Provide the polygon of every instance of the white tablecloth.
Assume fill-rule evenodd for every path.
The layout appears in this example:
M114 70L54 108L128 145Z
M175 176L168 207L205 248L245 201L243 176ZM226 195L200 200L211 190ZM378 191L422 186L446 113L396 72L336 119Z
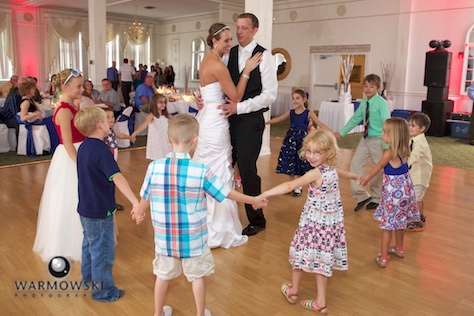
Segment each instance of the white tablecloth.
M189 113L189 107L193 108L197 110L198 108L196 103L194 102L187 102L183 100L179 100L172 102L168 102L167 105L168 111L170 114L175 113L183 114L184 113Z
M55 109L45 105L40 104L39 107L42 112L43 116L43 118L51 117L54 113L54 111Z
M271 116L274 117L279 116L292 109L293 108L291 94L289 93L278 93L277 96L275 103L272 104L271 109Z
M345 104L336 102L323 101L320 106L318 118L335 132L339 132L353 115L354 113L354 103ZM349 132L350 133L363 132L363 125L359 125Z

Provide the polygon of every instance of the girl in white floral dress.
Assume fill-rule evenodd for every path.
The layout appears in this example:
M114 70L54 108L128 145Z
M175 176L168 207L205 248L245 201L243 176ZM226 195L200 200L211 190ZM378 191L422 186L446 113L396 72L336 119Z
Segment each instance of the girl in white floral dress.
M279 185L263 193L262 196L266 197L283 194L293 191L297 187L309 184L307 201L304 206L299 223L290 245L289 261L292 266L292 283L284 283L281 287L281 292L290 304L298 303L298 294L303 272L314 273L316 277L317 292L316 299L309 299L299 302L302 307L325 314L329 312L326 306L326 296L327 278L332 276L332 270L348 270L346 239L344 224L344 217L338 182L339 177L356 180L360 177L347 171L341 170L335 167L340 154L335 137L331 132L324 130L318 130L309 133L304 139L301 154L302 159L306 159L310 165L314 168L301 177Z

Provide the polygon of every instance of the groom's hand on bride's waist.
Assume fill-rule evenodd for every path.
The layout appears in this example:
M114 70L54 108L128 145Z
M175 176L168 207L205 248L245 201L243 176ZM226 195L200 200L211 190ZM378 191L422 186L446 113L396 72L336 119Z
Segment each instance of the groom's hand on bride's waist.
M222 110L222 111L221 115L225 115L226 119L227 118L233 115L237 114L237 103L227 98L226 99L228 103L217 106L219 107L217 108Z

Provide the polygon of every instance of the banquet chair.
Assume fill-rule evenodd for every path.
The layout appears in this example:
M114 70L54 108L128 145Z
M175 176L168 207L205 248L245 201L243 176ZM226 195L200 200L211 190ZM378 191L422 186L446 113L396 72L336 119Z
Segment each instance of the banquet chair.
M133 112L133 106L128 106L130 107L126 107L117 119L116 123L114 125L113 129L118 132L128 135L130 135L129 123L131 118L130 117ZM117 137L117 143L119 148L125 148L130 147L131 143L130 140L126 139L118 139Z
M129 93L129 95L130 101L129 101L131 106L135 106L135 91L133 91Z
M195 116L197 115L199 111L196 109L190 106L188 109L188 113L191 115Z
M135 129L142 124L145 120L148 114L136 109L134 113L135 113L135 122L134 129ZM147 126L144 130L137 134L137 136L142 136L147 135L148 129L148 127Z
M4 153L10 151L10 145L8 137L8 128L5 123L0 123L0 153Z
M51 148L51 142L49 133L47 127L43 121L37 120L33 122L27 122L21 121L17 114L17 119L19 123L19 130L17 152L18 155L26 155L32 157L43 154L43 152L49 152Z

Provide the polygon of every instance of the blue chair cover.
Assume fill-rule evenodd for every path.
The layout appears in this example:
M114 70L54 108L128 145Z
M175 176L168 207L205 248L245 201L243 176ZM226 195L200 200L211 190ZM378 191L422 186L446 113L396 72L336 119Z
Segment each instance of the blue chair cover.
M46 126L50 137L50 141L51 145L50 153L53 154L56 148L60 143L59 135L57 133L56 129L52 120L52 116L44 119L43 120L43 121Z
M119 117L117 121L117 122L121 122L128 121L128 127L130 135L134 132L135 116L135 112L140 112L140 110L138 108L134 107L132 112L131 112L130 116L125 116L127 115L123 114L124 111L122 111L122 114Z
M188 110L189 113L193 114L197 114L198 112L198 110L191 107L189 107Z
M36 119L34 122L21 121L20 116L16 114L16 118L19 124L24 124L27 131L27 137L26 152L28 157L34 157L36 156L36 152L33 135L33 125L45 125L45 123Z

